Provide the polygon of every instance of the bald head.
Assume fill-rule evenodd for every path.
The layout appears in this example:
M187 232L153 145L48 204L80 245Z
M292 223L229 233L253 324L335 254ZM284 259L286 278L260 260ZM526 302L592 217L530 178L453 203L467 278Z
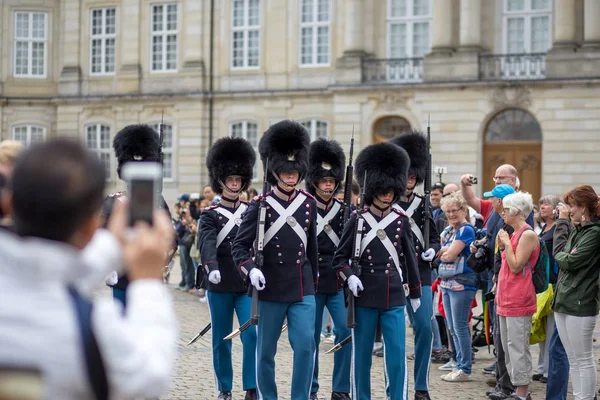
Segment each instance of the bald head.
M515 189L517 189L517 169L513 166L509 164L504 164L497 168L494 178L495 185L503 184L507 184L511 186Z
M448 184L444 187L443 194L444 196L455 192L459 191L459 188L457 184L451 183L449 184Z

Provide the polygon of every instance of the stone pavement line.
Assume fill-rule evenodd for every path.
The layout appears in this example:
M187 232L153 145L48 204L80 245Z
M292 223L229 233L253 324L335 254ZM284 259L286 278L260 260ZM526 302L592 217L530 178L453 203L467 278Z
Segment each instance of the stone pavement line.
M181 275L178 261L176 263L169 284L172 291L179 323L180 337L178 344L179 352L175 374L169 393L160 399L205 400L216 399L218 395L212 365L211 344L212 330L191 346L186 347L187 342L211 321L207 304L199 301L197 296L192 295L175 290ZM472 382L448 383L441 380L440 376L446 373L437 369L440 364L432 364L430 372L430 394L433 399L487 399L485 392L489 389L485 382L493 376L481 373L482 368L490 364L494 359L493 354L488 354L487 347L482 347L476 355L476 362L473 367ZM280 338L276 358L276 377L280 400L290 400L290 391L293 354L285 331ZM331 384L333 365L333 356L324 354L331 344L320 343L320 399L329 399L331 395ZM371 373L372 400L385 400L383 358L373 357L372 374ZM242 347L239 337L233 340L234 387L232 392L234 400L242 400L245 394L241 387L241 363ZM530 387L533 399L545 399L545 385L534 381ZM414 397L413 362L408 361L410 399ZM411 328L407 328L407 355L413 352L413 336ZM532 358L534 362L534 369L537 364L538 346L532 346ZM234 329L238 325L234 317Z

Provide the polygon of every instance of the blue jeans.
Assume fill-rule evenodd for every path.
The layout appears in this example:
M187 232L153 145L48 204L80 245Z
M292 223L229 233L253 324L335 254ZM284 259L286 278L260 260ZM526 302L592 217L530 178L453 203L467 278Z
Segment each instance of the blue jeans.
M471 374L472 370L472 343L468 321L472 302L476 294L475 290L452 291L444 288L442 288L444 308L448 324L448 328L453 340L452 342L456 355L457 369L461 369L467 374Z
M441 351L442 349L442 344L440 332L438 323L435 317L433 317L431 321L432 330L433 336L433 343L432 347L433 351Z
M552 335L549 348L549 355L548 378L546 390L546 400L566 400L567 398L569 375L569 361L565 349L559 336L557 326L555 325Z

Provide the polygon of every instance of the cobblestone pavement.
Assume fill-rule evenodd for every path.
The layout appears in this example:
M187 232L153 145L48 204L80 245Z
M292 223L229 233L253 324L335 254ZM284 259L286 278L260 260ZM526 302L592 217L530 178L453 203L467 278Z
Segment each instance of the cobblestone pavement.
M170 392L161 399L201 399L216 399L218 392L215 387L215 382L212 365L211 350L211 331L193 345L186 347L187 342L210 322L207 304L200 302L197 296L181 292L175 289L180 279L179 266L177 262L168 285L172 288L176 311L180 325L179 355L176 370ZM472 382L448 383L439 379L444 372L437 370L438 364L433 364L430 373L430 394L433 399L487 399L485 392L489 389L485 382L493 376L482 373L482 368L493 362L493 356L486 348L480 348L476 356L476 362L473 367ZM288 342L287 333L283 333L280 339L276 359L277 381L280 399L290 399L290 392L293 353ZM329 400L331 388L331 375L333 367L333 356L323 353L332 345L321 342L320 349L320 398ZM241 387L241 358L242 348L240 338L235 338L233 342L234 383L233 400L241 400L245 397ZM385 400L383 369L383 358L373 357L372 378L372 400ZM534 381L530 388L533 399L545 399L545 385ZM410 398L413 398L413 361L408 361ZM407 354L413 353L413 342L412 329L407 327ZM533 365L537 365L538 346L532 346Z

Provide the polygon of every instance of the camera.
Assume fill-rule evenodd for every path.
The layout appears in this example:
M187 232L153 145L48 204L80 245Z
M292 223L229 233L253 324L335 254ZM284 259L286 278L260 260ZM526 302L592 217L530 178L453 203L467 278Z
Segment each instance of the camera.
M160 198L160 194L158 191L162 177L162 168L160 164L152 162L131 162L124 165L122 173L123 177L127 184L127 195L129 202L129 226L133 226L138 221L143 221L149 224L152 224L154 210L158 209Z
M495 298L495 293L491 292L489 292L484 295L484 301L488 302L489 301L493 301Z
M471 179L471 183L474 184L478 184L478 178L474 176L472 176Z

